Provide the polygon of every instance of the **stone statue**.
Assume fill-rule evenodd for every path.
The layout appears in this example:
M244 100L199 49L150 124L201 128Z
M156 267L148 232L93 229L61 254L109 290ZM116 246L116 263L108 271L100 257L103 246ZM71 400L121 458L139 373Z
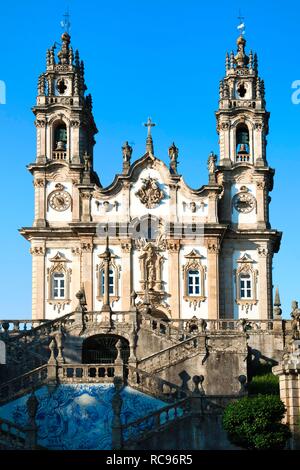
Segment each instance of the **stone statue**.
M130 163L133 149L132 148L129 144L127 140L122 147L123 163L123 172L127 172L128 171L130 167Z
M291 324L292 332L292 337L297 340L300 339L300 310L298 307L298 303L297 301L293 301L292 304L292 310L291 314L292 320Z
M173 143L169 148L168 152L170 159L170 169L171 173L177 173L178 155L178 149L175 144L174 141Z
M149 245L146 256L145 260L146 274L146 279L148 282L148 287L149 289L153 289L155 284L156 277L155 262L155 258L156 256L154 247L151 245Z
M214 175L216 168L217 157L216 156L213 152L211 152L208 159L207 163L208 167L209 175Z

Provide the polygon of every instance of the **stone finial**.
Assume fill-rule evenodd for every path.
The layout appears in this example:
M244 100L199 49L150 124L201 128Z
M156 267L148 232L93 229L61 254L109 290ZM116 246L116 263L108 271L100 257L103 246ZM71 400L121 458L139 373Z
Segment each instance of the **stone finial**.
M133 149L132 148L129 144L127 140L123 145L122 147L123 163L123 173L127 173L130 167L131 158Z
M233 50L232 52L231 50L229 62L230 66L230 69L234 69L234 64L235 62Z
M169 147L168 152L170 160L170 172L175 174L177 173L178 155L179 151L174 142L173 142L171 146Z
M212 150L208 157L207 166L209 174L209 183L215 184L216 180L215 176L217 157Z
M137 292L136 294L135 290L133 290L130 297L131 299L131 307L135 308L133 307L135 307L135 303L137 296Z
M58 53L57 55L59 59L59 64L69 64L69 52L70 36L67 32L64 32L61 37L62 43L61 49Z
M194 375L192 379L194 383L194 387L193 394L196 395L205 395L204 389L203 388L204 376L202 375Z
M86 308L87 304L85 292L83 285L80 290L76 293L76 297L79 301L76 311L79 311L83 313L87 310Z
M246 55L245 50L246 42L245 38L241 35L237 40L237 53L235 57L234 58L236 66L239 68L247 67L247 66L249 62L249 57Z
M55 338L52 338L49 344L50 356L48 360L48 364L56 364L55 352L56 344Z
M274 318L279 317L280 317L282 313L280 297L279 292L279 290L277 286L275 293L274 304L273 312L274 316Z
M228 52L226 52L225 65L226 72L229 70L230 66L230 61Z

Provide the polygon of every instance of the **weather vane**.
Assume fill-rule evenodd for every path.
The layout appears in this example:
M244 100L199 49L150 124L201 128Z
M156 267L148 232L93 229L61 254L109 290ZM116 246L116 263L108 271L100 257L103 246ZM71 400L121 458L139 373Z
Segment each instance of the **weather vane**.
M60 23L61 27L63 28L65 32L69 33L70 31L71 26L69 10L67 9L66 13L63 15L63 19Z
M242 36L243 35L245 34L245 23L244 21L245 17L241 16L241 12L239 9L239 16L237 17L239 21L239 26L238 24L237 28Z

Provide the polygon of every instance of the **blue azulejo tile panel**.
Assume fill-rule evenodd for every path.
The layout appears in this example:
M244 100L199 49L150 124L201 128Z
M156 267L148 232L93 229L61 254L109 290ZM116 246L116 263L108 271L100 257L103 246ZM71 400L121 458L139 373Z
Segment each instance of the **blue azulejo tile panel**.
M38 443L50 449L71 450L102 450L111 448L111 428L113 416L111 401L115 388L111 385L93 385L81 384L79 385L60 385L53 392L49 393L48 388L44 386L35 392L39 402L36 420L38 427ZM144 416L164 406L165 403L143 394L126 386L121 393L123 400L122 413L121 417L124 424ZM23 426L28 423L28 417L26 405L28 395L0 408L0 416Z

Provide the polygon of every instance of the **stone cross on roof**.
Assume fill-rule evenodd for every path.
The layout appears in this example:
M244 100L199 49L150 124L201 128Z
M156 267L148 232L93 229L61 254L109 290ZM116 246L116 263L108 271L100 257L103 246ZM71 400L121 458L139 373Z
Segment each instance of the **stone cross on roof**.
M156 124L152 122L151 118L149 116L148 119L146 123L144 123L144 126L148 128L147 134L146 145L146 151L153 155L154 152L153 143L151 132L151 128L155 126Z

